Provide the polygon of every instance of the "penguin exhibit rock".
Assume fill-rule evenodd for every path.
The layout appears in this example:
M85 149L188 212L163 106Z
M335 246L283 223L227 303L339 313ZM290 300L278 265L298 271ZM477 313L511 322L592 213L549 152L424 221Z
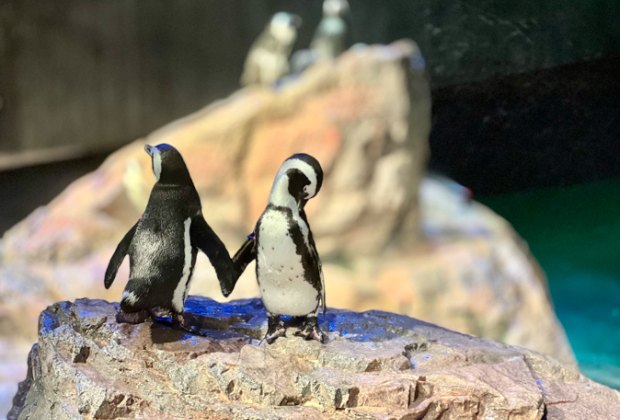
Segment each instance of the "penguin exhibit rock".
M153 171L157 180L151 192L146 209L140 219L127 233L116 248L105 273L104 284L106 289L110 287L125 256L129 254L130 272L128 282L123 293L117 322L139 323L151 316L154 320L161 315L172 316L173 324L184 327L183 316L184 303L189 289L198 249L205 253L215 269L224 296L229 294L238 275L225 245L203 218L200 199L181 154L173 147L167 144L161 144L155 147L146 145L145 150L151 157Z
M325 312L325 290L321 263L304 210L305 203L319 192L323 179L323 173L319 162L312 156L300 153L292 156L284 161L276 175L266 208L260 217L253 233L233 257L234 264L238 266L240 273L254 259L256 259L256 274L259 287L268 317L268 330L264 339L270 344L278 338L286 335L286 326L281 316L291 316L302 325L295 335L324 342L325 336L318 326L317 314L320 308Z
M339 56L348 46L348 30L345 18L350 9L347 0L325 0L323 3L323 16L316 29L310 45L309 49L300 50L295 52L291 59L291 65L293 73L300 73L318 61L333 59Z
M258 85L271 85L275 83L282 77L290 72L289 59L295 41L297 37L297 31L301 24L301 20L299 16L284 12L279 12L274 15L265 29L251 47L245 62L241 80L241 86Z

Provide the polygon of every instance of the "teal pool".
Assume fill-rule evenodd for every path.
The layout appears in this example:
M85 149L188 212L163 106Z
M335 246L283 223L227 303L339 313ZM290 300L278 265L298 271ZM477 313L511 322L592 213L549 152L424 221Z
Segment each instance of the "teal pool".
M568 187L540 189L500 196L487 197L480 200L508 220L529 244L532 251L546 272L552 297L558 317L564 326L583 372L596 381L620 389L620 179Z

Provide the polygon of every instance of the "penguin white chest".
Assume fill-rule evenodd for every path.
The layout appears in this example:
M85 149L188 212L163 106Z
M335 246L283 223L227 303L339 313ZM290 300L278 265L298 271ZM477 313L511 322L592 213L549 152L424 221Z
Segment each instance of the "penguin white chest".
M306 281L302 258L297 252L297 247L290 230L298 226L302 233L307 232L307 225L299 218L290 219L286 212L275 210L267 210L262 216L258 232L257 269L257 277L265 307L271 314L302 316L314 312L318 306L318 292L311 284ZM307 243L303 238L300 248L301 252L308 252Z

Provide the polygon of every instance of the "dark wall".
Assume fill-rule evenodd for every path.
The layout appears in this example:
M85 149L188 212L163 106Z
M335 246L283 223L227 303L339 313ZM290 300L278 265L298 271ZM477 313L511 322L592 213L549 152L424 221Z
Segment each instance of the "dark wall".
M620 55L520 74L492 78L483 82L463 83L433 90L433 128L431 134L431 165L468 186L478 195L493 194L546 186L560 186L615 177L620 177L620 85L617 80L620 73Z
M225 96L235 89L247 48L275 10L288 10L302 15L305 21L298 45L306 46L320 15L321 0L114 0L59 0L44 2L32 0L1 0L0 8L0 151L28 149L64 145L77 145L90 150L107 150L142 135L167 122L199 108L214 99ZM352 40L367 42L387 42L404 36L417 40L428 60L433 86L440 87L591 59L620 51L619 1L611 0L494 1L402 0L352 0Z

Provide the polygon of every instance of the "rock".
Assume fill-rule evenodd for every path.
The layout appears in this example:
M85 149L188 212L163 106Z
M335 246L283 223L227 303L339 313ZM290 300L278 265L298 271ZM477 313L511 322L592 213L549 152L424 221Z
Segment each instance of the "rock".
M29 351L32 346L32 341L16 340L14 337L0 336L0 416L5 415L11 407L13 397L16 393L18 382L23 379L26 374L26 365L24 362Z
M306 151L318 157L327 173L322 191L306 208L324 264L328 303L332 306L359 310L379 309L405 313L466 332L540 350L563 360L572 360L571 350L546 295L545 277L521 240L503 220L478 203L469 203L453 182L432 178L422 182L428 150L427 138L430 127L430 99L421 56L414 43L401 41L388 46L356 47L335 61L318 64L297 79L289 79L276 91L263 88L247 89L163 128L113 154L98 170L76 181L49 205L39 209L4 235L0 247L0 332L34 338L37 315L51 302L88 296L117 301L126 282L127 266L123 265L111 290L103 289L103 273L117 243L142 212L154 179L142 143L171 142L183 153L202 198L204 215L232 252L240 245L264 207L274 175L281 162L293 152ZM203 255L198 258L191 293L221 297L214 272ZM232 299L258 296L252 265L240 280Z
M309 342L293 336L279 339L272 346L258 340L266 333L266 317L260 299L253 299L221 304L207 298L191 297L187 301L186 319L197 335L175 330L165 323L132 325L115 323L116 303L85 299L54 304L41 313L39 321L39 339L30 352L28 377L20 386L8 418L176 418L317 418L467 419L620 418L620 393L586 379L574 367L532 351L458 333L408 317L377 311L359 313L330 309L319 321L329 337L328 343Z

